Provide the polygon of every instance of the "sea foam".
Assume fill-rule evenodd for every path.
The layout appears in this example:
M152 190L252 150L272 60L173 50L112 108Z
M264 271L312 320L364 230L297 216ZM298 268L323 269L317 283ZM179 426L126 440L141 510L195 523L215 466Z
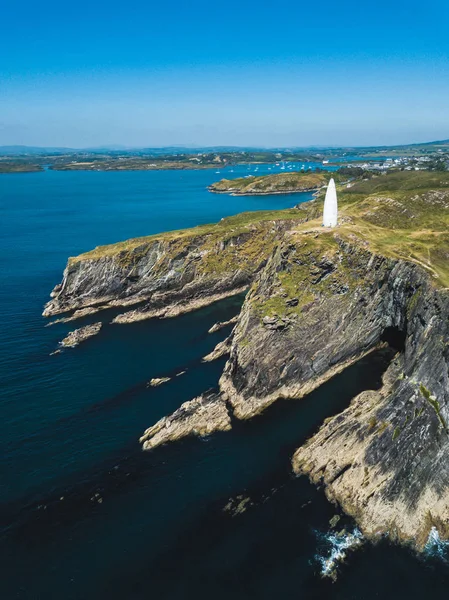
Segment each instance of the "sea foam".
M424 548L424 551L427 556L440 558L446 562L448 562L448 557L449 541L445 540L441 540L438 530L434 525L429 532L428 539Z
M337 573L337 568L340 563L344 562L349 552L354 550L361 546L364 542L364 537L358 528L354 528L353 532L346 532L342 534L338 534L330 532L324 534L320 533L318 535L321 539L323 543L322 553L317 554L315 558L321 566L321 576L336 579Z

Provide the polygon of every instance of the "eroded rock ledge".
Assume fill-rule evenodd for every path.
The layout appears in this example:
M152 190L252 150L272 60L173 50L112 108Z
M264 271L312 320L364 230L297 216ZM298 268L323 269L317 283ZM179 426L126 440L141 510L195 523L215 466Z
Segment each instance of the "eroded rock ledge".
M219 394L209 393L200 396L184 404L169 417L164 417L153 426L146 430L140 440L145 450L153 449L161 444L180 439L189 435L207 436L216 431L227 431L231 429L231 419L225 402Z
M49 317L66 313L74 313L64 319L72 319L100 310L115 307L136 307L114 318L114 323L125 323L146 318L173 316L196 309L228 296L240 293L248 288L257 272L263 267L277 242L279 236L294 223L308 219L312 211L309 206L307 210L271 211L259 213L248 213L225 219L217 224L203 226L180 232L173 232L101 247L69 260L61 283L55 287L42 315Z
M94 336L98 334L102 326L102 322L96 322L98 323L91 324L75 330L71 332L60 342L61 346L66 347L75 347L81 343Z

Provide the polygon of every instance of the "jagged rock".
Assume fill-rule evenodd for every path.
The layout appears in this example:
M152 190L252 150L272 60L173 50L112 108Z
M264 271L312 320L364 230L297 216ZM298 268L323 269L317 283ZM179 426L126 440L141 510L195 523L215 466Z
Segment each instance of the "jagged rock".
M99 322L77 329L69 333L60 343L63 347L74 347L93 336L99 333L102 326L102 322Z
M148 382L148 386L155 387L156 387L162 384L171 380L171 377L162 377L160 378L153 378Z
M225 401L218 393L205 394L185 403L169 417L164 417L153 426L146 430L140 441L143 445L144 450L149 450L167 442L177 440L190 435L206 436L217 431L226 431L231 429L231 421Z
M126 324L152 318L172 318L191 311L196 310L217 301L236 295L243 293L247 290L247 286L241 287L234 287L224 292L216 294L206 294L202 297L195 298L189 301L175 302L164 307L156 309L152 308L153 304L149 303L141 308L128 311L115 317L111 322L118 324ZM157 294L154 299L157 300Z
M283 330L288 326L290 321L286 319L278 317L273 317L265 316L262 321L266 329L277 331Z
M325 424L293 457L293 469L299 474L307 474L312 481L324 484L327 496L341 505L345 511L356 519L365 535L372 538L387 533L393 539L409 542L423 549L433 526L437 528L442 539L449 537L449 438L447 425L449 417L448 343L449 335L449 293L445 290L435 290L422 278L422 288L402 304L406 335L405 350L390 367L384 377L384 385L379 392L364 392L354 399L348 409ZM396 270L397 286L407 285L407 280Z
M47 324L47 326L51 326L58 323L64 323L72 321L89 315L94 314L100 310L100 308L88 307L83 309L77 310L69 317L65 317L54 320Z
M114 319L114 323L126 323L146 318L174 316L192 310L246 290L253 280L255 275L265 263L276 243L279 233L290 227L294 218L299 222L306 217L306 210L293 209L289 211L279 211L280 220L267 221L258 219L256 214L224 219L218 224L193 228L182 233L173 232L101 247L69 260L61 283L51 293L52 298L45 307L43 315L47 317L67 312L91 309L99 310L120 306L138 306Z
M214 350L210 353L208 355L204 356L202 360L205 362L210 362L216 360L229 353L230 351L232 339L230 335L229 337L222 341L223 342L218 343Z
M218 322L211 327L208 331L208 333L213 333L229 325L237 323L238 318L238 314L236 316L227 321L222 322Z

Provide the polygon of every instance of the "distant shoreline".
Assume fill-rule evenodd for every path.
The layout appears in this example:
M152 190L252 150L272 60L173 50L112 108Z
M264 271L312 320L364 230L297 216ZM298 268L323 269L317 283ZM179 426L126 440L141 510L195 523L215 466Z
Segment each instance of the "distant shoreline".
M257 196L280 195L296 194L303 193L307 193L316 192L320 190L322 186L315 187L307 189L289 190L282 191L260 192L247 192L241 193L236 191L234 192L223 190L214 190L210 185L207 189L212 193L219 194L226 194L232 196Z

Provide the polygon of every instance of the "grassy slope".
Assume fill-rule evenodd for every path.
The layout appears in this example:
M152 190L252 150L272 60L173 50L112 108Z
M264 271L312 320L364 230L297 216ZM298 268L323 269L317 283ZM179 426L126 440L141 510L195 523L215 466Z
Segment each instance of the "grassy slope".
M319 188L326 183L329 177L322 173L303 173L293 172L253 177L255 176L234 179L232 180L224 179L210 186L211 191L253 195L258 194L307 190Z
M143 245L160 240L170 242L183 241L187 242L195 237L210 235L211 237L223 239L249 231L259 224L268 221L297 219L304 216L296 209L288 209L286 210L258 211L243 213L223 219L217 223L203 225L188 229L178 230L137 238L130 239L122 242L98 247L90 251L70 259L72 261L96 259L106 256L112 256L124 252L129 252Z
M444 287L449 287L449 174L421 172L396 172L367 181L358 183L349 189L342 189L339 195L341 220L345 221L344 216L350 221L338 227L339 234L355 236L364 242L374 251L387 256L415 261L422 266L435 277L435 282Z
M294 237L307 235L307 245L320 251L331 251L334 234L369 247L372 251L391 257L414 261L422 266L435 277L435 284L449 288L449 174L421 172L398 172L355 183L351 188L343 187L339 188L339 206L340 224L336 230L323 230L321 226L321 207L324 193L314 202L301 205L301 210L297 209L243 213L223 220L216 224L205 225L194 228L134 239L107 246L103 246L70 260L74 261L92 259L134 251L140 247L157 240L163 240L179 246L199 236L209 236L211 245L230 237L261 228L261 236L254 236L253 249L261 250L260 245L266 242L269 231L269 221L280 220L297 220ZM208 268L221 268L211 263ZM247 251L252 254L250 241ZM275 243L270 237L269 247Z
M41 166L36 164L20 163L16 163L0 161L0 173L25 173L38 172L43 170Z

